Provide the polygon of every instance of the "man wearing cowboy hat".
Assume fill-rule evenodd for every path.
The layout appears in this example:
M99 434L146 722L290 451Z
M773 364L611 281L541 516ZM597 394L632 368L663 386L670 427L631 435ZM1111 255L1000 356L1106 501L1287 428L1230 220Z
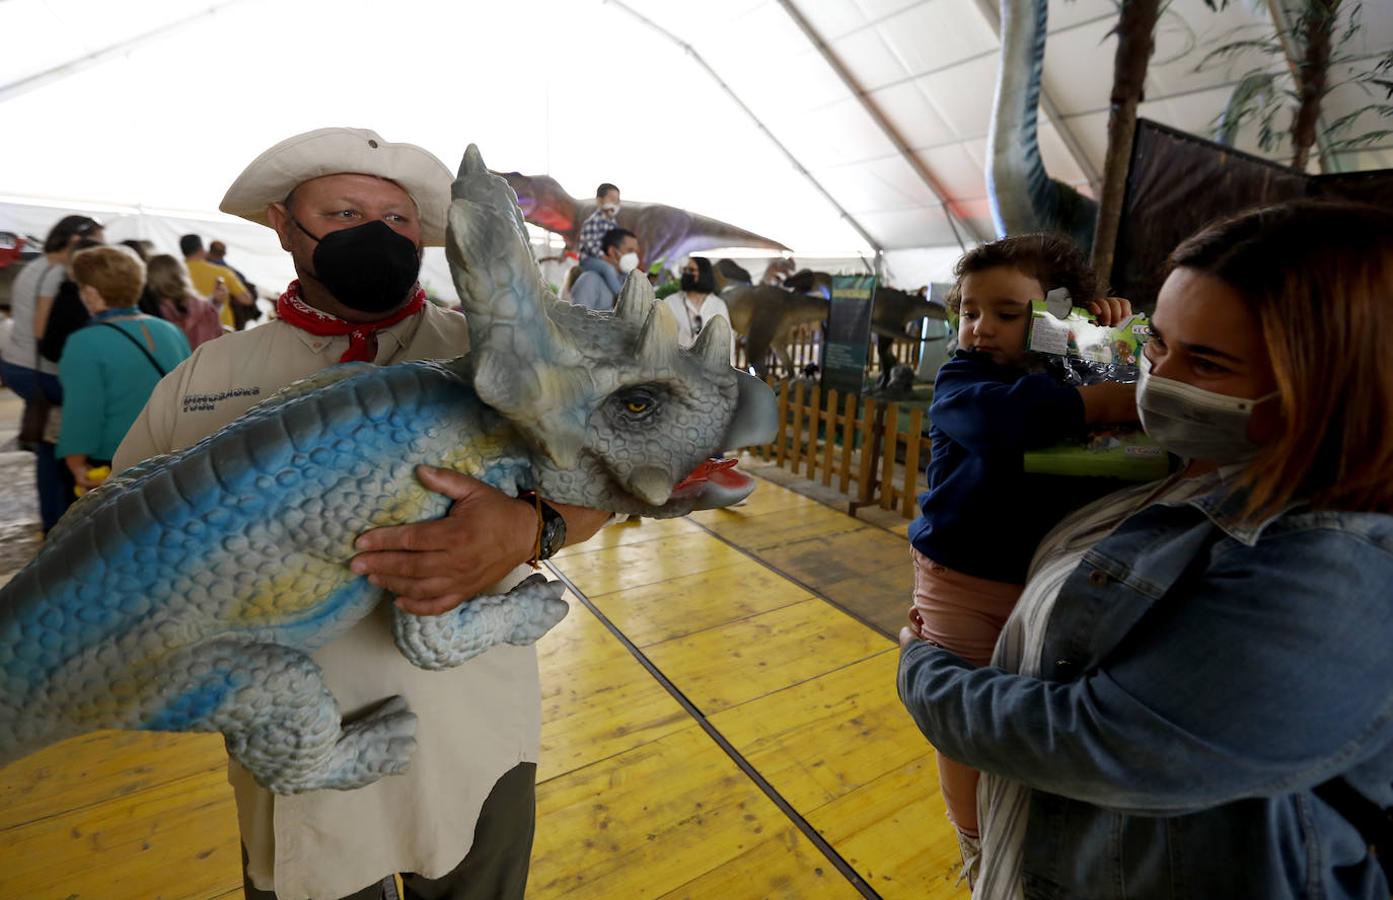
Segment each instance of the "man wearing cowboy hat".
M408 897L522 898L530 856L540 724L540 691L535 647L498 646L454 669L432 673L413 667L394 647L386 605L313 655L348 717L392 693L405 697L418 717L417 745L409 771L355 790L279 796L262 789L236 762L229 763L244 848L246 893L249 898L378 898L392 873L403 873ZM422 147L387 142L367 129L327 128L288 138L255 159L228 190L220 209L275 229L299 276L279 299L277 321L206 343L161 382L114 457L116 469L194 444L291 382L337 363L356 360L382 364L461 355L469 343L464 317L428 304L417 281L422 246L443 246L452 173ZM453 471L422 468L423 484L456 500L443 520L373 530L360 537L352 568L396 596L401 607L416 614L442 613L488 587L503 591L525 575L538 530L536 507ZM592 535L608 517L604 513L556 504L562 520L549 522L550 549Z

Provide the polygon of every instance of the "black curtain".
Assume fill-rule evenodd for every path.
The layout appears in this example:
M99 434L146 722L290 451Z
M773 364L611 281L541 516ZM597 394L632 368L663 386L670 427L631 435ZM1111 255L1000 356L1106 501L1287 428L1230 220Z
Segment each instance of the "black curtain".
M1111 294L1128 298L1138 310L1153 311L1168 255L1181 241L1209 223L1249 208L1305 197L1335 197L1393 206L1393 169L1311 177L1297 170L1143 119L1137 124L1111 281Z

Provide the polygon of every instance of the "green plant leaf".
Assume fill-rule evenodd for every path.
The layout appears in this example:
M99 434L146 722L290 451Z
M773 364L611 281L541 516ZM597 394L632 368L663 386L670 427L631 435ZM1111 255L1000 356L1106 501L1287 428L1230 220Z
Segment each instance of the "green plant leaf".
M1376 145L1393 136L1393 129L1369 131L1354 138L1331 141L1327 144L1331 151L1342 152L1363 147Z
M1234 88L1224 109L1215 119L1214 140L1221 144L1232 146L1243 123L1257 115L1274 101L1275 73L1255 70L1245 75Z
M1196 67L1195 71L1201 71L1219 61L1229 61L1234 57L1246 51L1255 50L1270 56L1278 56L1284 52L1281 43L1275 39L1248 39L1230 42L1215 48L1207 53Z

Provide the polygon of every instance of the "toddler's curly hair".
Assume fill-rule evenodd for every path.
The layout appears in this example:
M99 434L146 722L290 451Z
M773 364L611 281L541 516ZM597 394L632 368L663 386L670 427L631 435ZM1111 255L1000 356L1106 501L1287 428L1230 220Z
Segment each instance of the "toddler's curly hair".
M954 268L955 283L947 298L948 307L956 313L960 309L962 282L966 275L1000 267L1014 268L1040 282L1045 292L1060 287L1068 288L1075 306L1084 306L1097 298L1097 279L1082 249L1069 238L1059 234L1031 233L1008 237L981 245L970 250L959 259Z

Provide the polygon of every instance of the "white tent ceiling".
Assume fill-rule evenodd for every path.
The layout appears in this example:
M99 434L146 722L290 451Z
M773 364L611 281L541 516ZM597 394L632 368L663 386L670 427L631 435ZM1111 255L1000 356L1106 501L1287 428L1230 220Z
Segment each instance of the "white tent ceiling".
M418 142L452 164L472 140L493 168L552 174L575 195L586 195L601 179L618 182L628 197L686 207L774 237L804 256L851 257L884 248L892 275L905 285L942 277L958 252L950 211L965 242L992 234L984 181L986 137L998 61L995 0L712 0L698 4L653 0L513 0L507 3L343 0L139 0L3 0L0 4L0 86L0 122L0 197L58 207L73 201L204 213L215 209L226 186L255 154L286 135L335 123L372 127L389 139ZM1087 190L1102 166L1116 14L1113 0L1051 0L1040 144L1050 174ZM1270 32L1269 3L1235 0L1220 14L1196 0L1172 0L1162 21L1141 114L1192 133L1205 134L1236 79L1258 61L1240 57L1224 68L1194 71L1205 50L1243 28ZM1393 46L1393 3L1366 1L1358 52L1373 54ZM1393 145L1340 156L1344 169L1393 167ZM1333 115L1369 101L1342 88L1327 101ZM100 51L162 28L112 55ZM901 137L906 156L866 104ZM1238 146L1259 153L1251 127ZM95 63L62 68L92 53Z

